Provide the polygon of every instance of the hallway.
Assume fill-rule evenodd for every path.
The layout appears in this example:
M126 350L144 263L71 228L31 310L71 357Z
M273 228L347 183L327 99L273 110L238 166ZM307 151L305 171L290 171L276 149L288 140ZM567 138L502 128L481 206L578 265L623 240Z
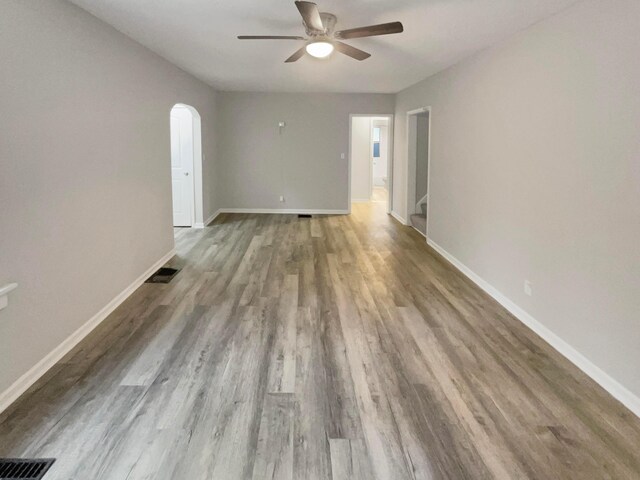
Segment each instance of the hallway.
M384 187L374 186L372 189L372 194L371 201L374 202L379 202L387 204L386 203L388 202L389 198L388 190Z

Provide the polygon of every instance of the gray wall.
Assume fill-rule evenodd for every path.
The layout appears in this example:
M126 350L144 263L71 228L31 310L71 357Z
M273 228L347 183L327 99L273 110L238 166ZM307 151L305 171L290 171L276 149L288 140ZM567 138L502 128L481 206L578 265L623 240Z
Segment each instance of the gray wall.
M174 103L183 102L194 106L202 116L203 125L205 218L218 208L211 185L214 177L216 92L77 7L59 0L3 0L0 17L0 226L0 284L19 282L7 309L0 311L0 393L63 341L173 247L170 168L169 113Z
M557 16L536 25L505 42L398 94L396 124L394 206L402 216L405 212L406 159L405 112L424 106L432 106L432 141L430 235L433 240L636 395L640 395L640 175L640 34L640 4L637 0L583 1ZM533 297L523 294L523 279L533 282Z
M223 206L233 208L348 210L348 185L349 114L388 114L394 111L394 95L360 94L298 94L276 93L220 93L220 113L224 121L220 126L220 146L218 154L224 166L220 178L220 188L224 195ZM279 132L278 121L286 121L286 127ZM284 195L285 203L279 202L279 195ZM345 153L345 160L341 159L341 153Z

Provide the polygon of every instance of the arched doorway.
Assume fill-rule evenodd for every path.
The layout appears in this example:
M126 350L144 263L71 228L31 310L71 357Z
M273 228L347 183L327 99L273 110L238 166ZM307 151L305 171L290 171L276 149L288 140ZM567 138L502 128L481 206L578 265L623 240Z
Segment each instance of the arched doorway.
M177 104L171 109L170 116L171 149L172 200L173 208L173 226L178 227L188 227L203 228L202 152L201 117L195 108L184 104Z

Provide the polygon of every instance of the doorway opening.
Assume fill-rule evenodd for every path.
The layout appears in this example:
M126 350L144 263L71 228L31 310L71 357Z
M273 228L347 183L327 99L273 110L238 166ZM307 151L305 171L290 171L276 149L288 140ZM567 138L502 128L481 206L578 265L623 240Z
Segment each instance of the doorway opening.
M350 115L349 189L349 203L356 203L372 202L383 206L388 214L391 210L391 205L392 141L393 115Z
M201 117L195 108L184 104L176 104L170 112L171 168L172 189L173 227L185 227L204 228L203 209L202 166L203 162L202 153Z
M428 237L429 203L430 147L431 117L431 107L420 108L407 113L408 150L407 191L407 213L411 225L424 236Z

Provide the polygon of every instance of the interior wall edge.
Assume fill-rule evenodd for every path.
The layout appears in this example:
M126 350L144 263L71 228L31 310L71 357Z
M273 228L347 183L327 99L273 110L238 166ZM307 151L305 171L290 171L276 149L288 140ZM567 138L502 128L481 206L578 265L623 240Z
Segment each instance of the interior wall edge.
M401 216L406 216L404 201L409 171L404 114L425 104L432 107L431 145L428 225L430 237L524 309L567 344L550 341L622 401L639 413L640 381L638 340L640 336L638 282L640 275L640 250L636 247L640 232L640 211L637 200L640 178L638 169L640 104L636 101L640 67L637 54L640 38L635 34L640 17L640 2L629 0L606 2L587 0L532 27L482 53L403 92L396 97L396 142L394 178L394 207Z
M583 355L577 350L541 322L529 314L488 282L474 272L468 267L445 249L429 238L426 243L457 269L500 304L516 318L587 375L637 416L640 417L640 398L633 393Z
M0 394L0 414L8 408L56 364L97 327L119 306L157 270L175 255L175 247L164 255L150 267L146 270L127 287L117 295L92 317L13 383L10 387Z
M222 209L218 209L209 217L204 221L204 223L203 227L209 226L222 212Z
M408 225L408 224L405 218L404 218L399 214L395 211L391 211L390 214L390 215L402 224L404 225Z
M217 131L219 126L216 91L84 10L62 0L3 1L0 18L0 64L12 66L0 78L0 125L3 135L0 145L0 203L7 206L0 215L1 224L10 226L0 236L0 283L19 282L20 290L12 296L11 307L0 313L0 395L12 386L137 277L144 270L175 245L171 217L170 109L177 103L192 106L201 117L203 157L203 219L208 217L224 204L216 187L220 164L217 155Z

